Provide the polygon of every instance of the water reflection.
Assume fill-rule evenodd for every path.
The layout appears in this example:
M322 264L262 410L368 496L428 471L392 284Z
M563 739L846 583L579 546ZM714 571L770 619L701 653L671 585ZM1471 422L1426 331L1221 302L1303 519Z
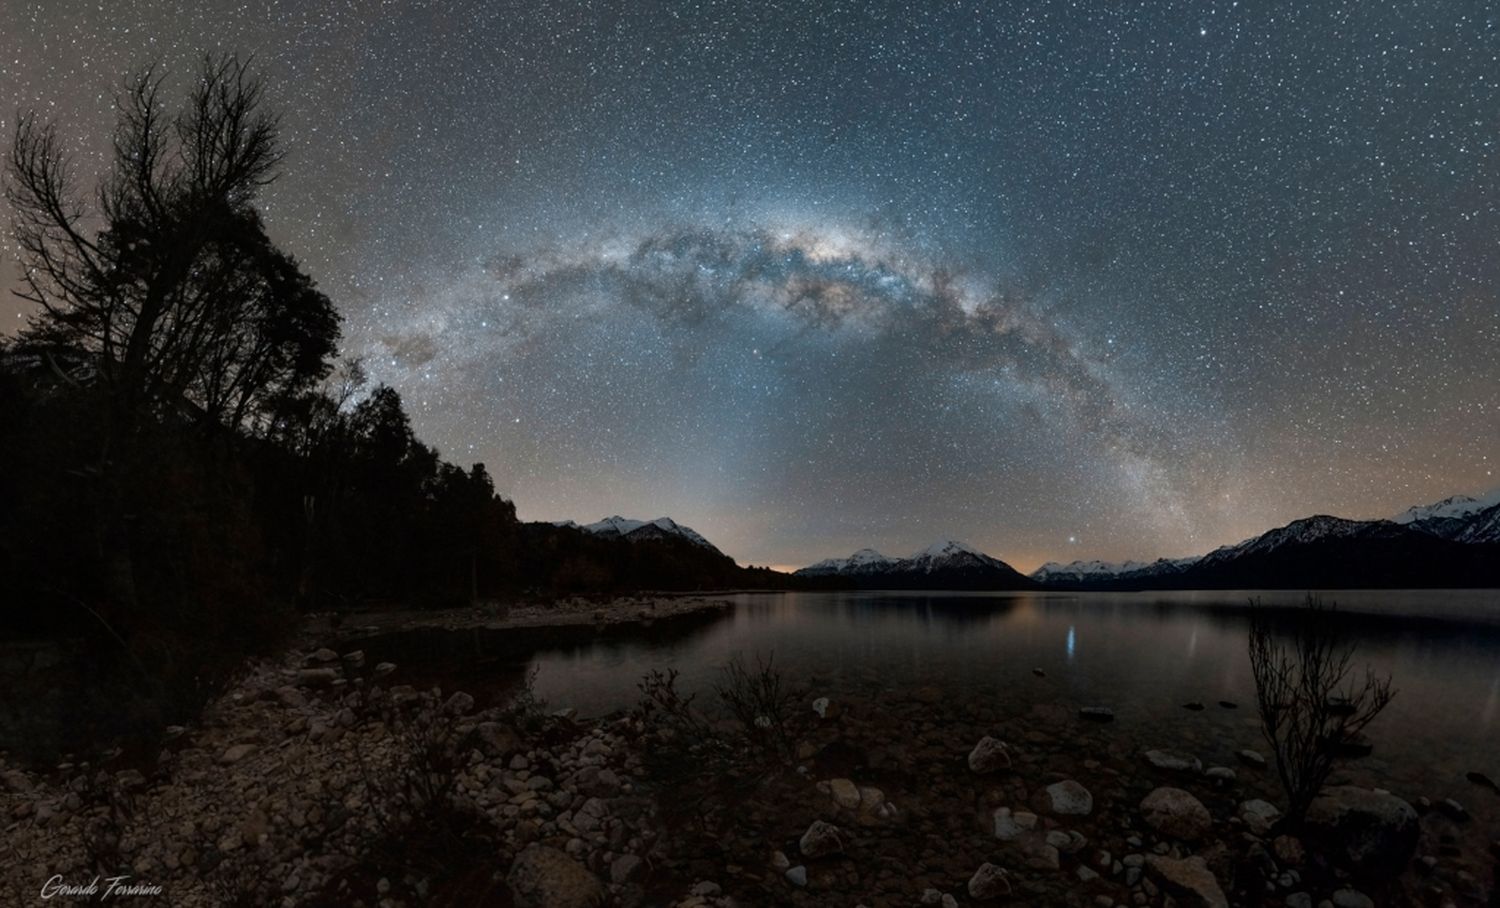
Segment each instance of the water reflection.
M537 654L539 693L551 702L597 715L634 705L637 680L650 669L676 667L685 691L706 690L733 654L773 654L790 679L825 693L901 691L935 683L960 696L977 696L1023 713L1037 702L1113 707L1120 733L1175 735L1190 722L1218 721L1217 734L1254 745L1254 711L1187 713L1179 705L1188 701L1253 703L1253 683L1245 650L1249 600L1257 596L1271 609L1290 609L1302 602L1300 593L972 594L871 593L744 595L728 617L683 632L553 647ZM1358 660L1393 675L1400 694L1369 733L1378 746L1375 761L1398 779L1459 778L1470 769L1500 777L1500 753L1492 744L1500 723L1500 605L1495 592L1328 593L1340 606L1339 622L1360 647ZM1043 680L1031 676L1033 666L1046 671Z

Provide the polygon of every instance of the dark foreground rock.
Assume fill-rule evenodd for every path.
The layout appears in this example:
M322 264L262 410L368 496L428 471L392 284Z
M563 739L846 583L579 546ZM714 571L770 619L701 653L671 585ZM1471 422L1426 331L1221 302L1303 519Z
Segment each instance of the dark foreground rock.
M1385 879L1399 875L1410 860L1418 843L1419 829L1417 813L1409 803L1393 795L1351 786L1337 786L1327 789L1310 807L1307 817L1307 835L1310 840L1320 846L1336 861L1364 878Z
M596 877L562 851L543 845L531 845L524 849L516 858L506 880L518 908L598 908L606 898L605 888Z
M1229 903L1216 877L1208 868L1203 858L1196 856L1184 859L1178 859L1152 855L1146 857L1146 865L1152 877L1164 889L1176 898L1178 904L1187 908L1228 908Z

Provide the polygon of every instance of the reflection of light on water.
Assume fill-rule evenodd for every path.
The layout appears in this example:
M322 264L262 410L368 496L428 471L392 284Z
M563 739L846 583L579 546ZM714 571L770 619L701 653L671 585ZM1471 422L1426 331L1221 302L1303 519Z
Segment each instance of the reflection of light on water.
M1190 659L1195 653L1198 641L1198 630L1195 626L1190 636L1187 649L1187 654Z
M1500 704L1500 677L1497 677L1491 687L1490 694L1482 713L1482 719L1481 723L1482 727L1487 727L1493 722L1498 704Z
M1069 663L1074 661L1076 642L1076 635L1075 626L1070 625L1068 629L1066 641L1066 656Z

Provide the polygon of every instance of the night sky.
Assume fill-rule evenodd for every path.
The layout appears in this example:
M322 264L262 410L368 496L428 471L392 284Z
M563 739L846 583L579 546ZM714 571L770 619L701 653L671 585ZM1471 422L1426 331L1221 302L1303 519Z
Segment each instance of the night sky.
M1486 2L803 3L175 2L0 0L0 116L7 142L17 109L36 107L78 138L81 168L99 166L121 75L155 59L184 76L204 50L254 54L285 117L286 174L262 199L271 232L346 313L346 349L406 397L420 434L454 461L484 461L525 519L675 516L744 562L796 565L870 545L902 555L941 537L957 537L1026 569L1046 559L1180 557L1316 512L1383 517L1416 503L1500 486L1500 7ZM23 305L6 298L0 325L19 327ZM0 254L8 288L16 259L7 237Z

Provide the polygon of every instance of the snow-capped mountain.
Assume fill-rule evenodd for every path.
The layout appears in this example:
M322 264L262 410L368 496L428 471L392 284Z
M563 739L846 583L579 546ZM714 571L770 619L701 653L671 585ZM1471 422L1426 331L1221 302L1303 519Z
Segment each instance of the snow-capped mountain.
M1466 524L1451 537L1456 541L1473 544L1492 543L1500 543L1500 503L1467 515Z
M846 558L827 559L795 572L798 577L843 577L860 587L899 589L1006 589L1029 588L1035 584L1005 563L958 541L942 540L906 558L892 558L867 547Z
M1300 519L1233 545L1224 546L1200 557L1149 563L1080 561L1065 565L1047 563L1032 574L1032 579L1049 587L1076 589L1223 588L1439 587L1500 585L1500 489L1479 498L1456 496L1434 504L1414 507L1389 520L1354 520L1324 515Z
M871 548L863 548L846 558L832 558L823 560L797 571L799 575L811 576L834 575L877 572L897 563L902 559L884 555Z
M1428 521L1464 518L1500 504L1500 487L1477 498L1465 495L1455 495L1432 504L1412 507L1391 518L1392 522L1403 524L1421 524Z
M601 537L613 537L636 541L651 539L680 538L716 552L720 551L704 537L689 527L679 524L669 517L660 517L653 520L628 519L617 515L586 525L579 525L572 520L556 522L556 526L576 528Z
M1500 542L1500 488L1480 497L1454 496L1432 505L1413 507L1394 518L1396 522L1440 538L1467 543Z
M1286 546L1304 545L1322 540L1348 539L1395 538L1404 534L1407 530L1391 521L1359 521L1325 515L1318 515L1297 520L1237 544L1216 549L1196 561L1194 567L1210 566L1253 555L1270 553Z
M1153 562L1133 561L1120 562L1088 561L1074 561L1066 564L1047 562L1030 575L1033 580L1046 585L1073 587L1121 583L1142 584L1152 579L1176 575L1198 561L1198 557L1175 559L1159 559Z

